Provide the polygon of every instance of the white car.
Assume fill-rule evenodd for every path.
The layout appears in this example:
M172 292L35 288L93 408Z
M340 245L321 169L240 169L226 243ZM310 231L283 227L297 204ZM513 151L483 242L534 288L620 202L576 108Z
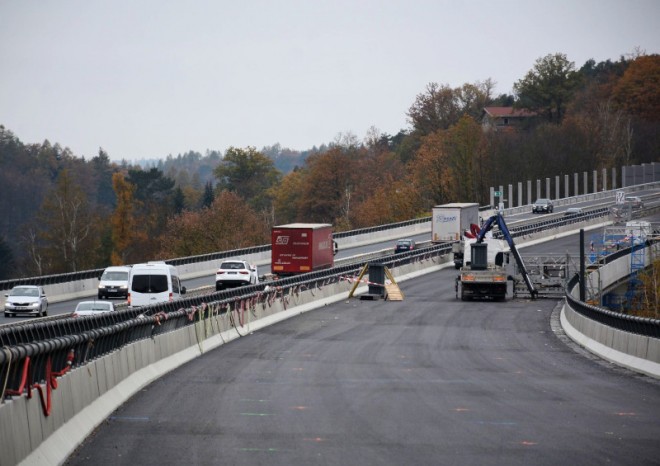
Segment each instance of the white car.
M228 287L235 287L260 283L256 266L250 264L246 261L242 260L226 260L221 263L216 273L215 281L216 285L216 292Z
M8 294L5 294L6 299L4 312L6 317L13 317L18 314L26 314L40 316L47 316L48 301L43 287L30 285L22 285L14 287Z
M129 275L131 270L131 266L113 266L105 269L100 279L98 287L98 299L117 298L127 298L128 294L128 285Z
M102 313L111 312L115 310L113 302L103 301L83 301L78 303L76 307L74 312L72 313L72 317L86 316L91 315L97 315Z

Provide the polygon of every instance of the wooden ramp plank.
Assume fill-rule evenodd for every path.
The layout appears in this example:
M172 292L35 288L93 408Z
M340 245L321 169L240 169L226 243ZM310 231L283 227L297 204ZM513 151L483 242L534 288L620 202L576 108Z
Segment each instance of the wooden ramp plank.
M386 294L385 298L386 300L395 301L403 301L403 294L399 287L396 283L390 283L385 285Z

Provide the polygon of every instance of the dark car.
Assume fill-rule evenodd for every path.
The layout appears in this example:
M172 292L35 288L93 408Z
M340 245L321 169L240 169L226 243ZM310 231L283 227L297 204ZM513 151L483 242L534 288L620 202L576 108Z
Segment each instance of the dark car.
M553 204L551 200L546 198L538 198L534 203L532 209L533 213L553 213Z
M407 252L415 249L415 242L411 239L401 239L399 240L398 240L395 246L394 252L396 253Z

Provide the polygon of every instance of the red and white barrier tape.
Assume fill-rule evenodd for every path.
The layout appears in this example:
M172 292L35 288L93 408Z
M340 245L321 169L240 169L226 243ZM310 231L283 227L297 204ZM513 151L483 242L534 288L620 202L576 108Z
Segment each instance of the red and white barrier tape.
M356 277L340 276L340 280L344 280L349 282L350 283L358 282L363 283L365 283L369 285L378 286L384 286L388 284L392 284L390 280L386 280L386 284L371 282L366 279L358 280Z

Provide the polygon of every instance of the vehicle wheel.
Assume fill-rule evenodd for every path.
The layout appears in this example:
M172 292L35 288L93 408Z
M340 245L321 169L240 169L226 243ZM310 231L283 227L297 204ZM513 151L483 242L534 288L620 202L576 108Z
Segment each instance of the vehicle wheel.
M222 290L222 286L221 285L216 283L216 291L220 291Z
M45 309L43 310L41 315L44 317L48 316L48 312L47 309Z

